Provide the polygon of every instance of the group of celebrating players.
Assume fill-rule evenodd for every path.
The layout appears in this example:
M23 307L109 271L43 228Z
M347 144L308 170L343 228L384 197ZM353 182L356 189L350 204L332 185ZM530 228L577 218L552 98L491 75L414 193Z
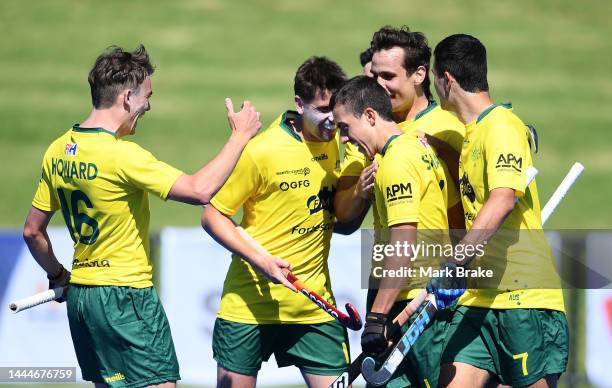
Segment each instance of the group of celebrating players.
M150 108L152 65L143 45L131 53L115 46L99 56L89 74L93 107L91 115L54 141L44 155L40 182L25 223L24 238L34 258L47 273L50 287L67 286L67 309L72 339L84 380L110 387L174 386L180 377L169 325L153 285L149 254L149 192L161 198L204 206L201 226L220 244L233 253L214 328L213 345L218 387L254 387L261 364L273 354L279 366L298 366L308 387L328 387L351 363L346 328L300 294L285 276L288 269L318 294L334 303L327 261L333 232L347 234L355 232L372 206L376 241L415 243L418 230L444 230L457 246L476 246L490 240L500 230L542 230L536 183L525 187L525 169L532 164L527 128L507 104L493 103L488 91L486 49L478 39L462 33L446 37L431 51L424 34L386 26L374 33L370 47L360 56L365 74L349 79L337 63L325 57L310 57L298 69L294 78L295 108L279 115L266 130L256 136L261 126L257 110L246 100L237 114L230 99L226 99L231 136L217 156L191 176L161 161L124 136L134 134L137 122ZM435 295L439 312L390 380L388 387L483 387L491 384L552 387L566 367L568 356L568 332L561 289L482 287L464 289L452 281L429 282L426 290ZM396 315L424 288L387 277L368 291L366 322L361 339L362 351L377 357L389 348L388 328ZM45 228L56 210L61 210L75 247L71 272L65 269L55 257ZM510 246L504 253L506 275L517 278L526 271L547 271L550 254L546 247L530 250L531 261ZM411 262L410 257L389 256L382 265L391 268ZM478 258L466 257L442 265L472 267ZM430 90L430 70L440 104L435 101ZM240 225L231 219L242 207L243 215ZM346 144L343 158L339 142ZM463 232L449 236L450 229Z

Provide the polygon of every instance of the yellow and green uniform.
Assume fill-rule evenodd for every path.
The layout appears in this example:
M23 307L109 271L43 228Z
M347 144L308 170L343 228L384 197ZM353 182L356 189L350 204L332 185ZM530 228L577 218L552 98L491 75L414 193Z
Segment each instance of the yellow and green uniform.
M44 211L61 210L74 244L74 251L71 283L86 285L108 285L141 288L152 286L152 268L149 262L149 192L165 200L171 188L182 172L157 159L150 153L135 143L116 138L113 133L100 128L84 128L76 125L53 142L47 150L42 163L42 175L32 206Z
M386 233L395 225L407 223L417 223L417 243L446 244L450 242L448 235L446 178L442 167L435 153L425 140L408 134L390 137L382 151L374 187L375 207L380 217L381 231L377 236L377 242L384 242L388 240ZM413 384L421 386L437 386L439 370L439 362L444 336L446 313L438 315L432 325L415 344L403 363L386 386L390 388L395 387L405 387ZM401 290L389 314L391 319L401 312L409 300L414 298L424 287L427 279L418 279L424 284L414 284L415 290ZM415 260L410 267L417 269L422 266L437 269L439 263L431 261L431 257L424 256ZM368 292L368 306L372 305L376 293L374 289ZM402 329L407 330L408 324Z
M378 243L388 241L386 234L395 225L406 223L416 223L419 231L419 238L423 238L425 243L440 244L446 244L448 235L447 202L447 187L446 178L440 162L436 154L424 139L406 134L399 136L392 136L387 142L380 155L379 167L375 180L374 190L375 206L380 217L381 229L376 238ZM418 295L422 288L410 290L404 290L397 296L397 301L412 299ZM417 260L412 264L416 268L421 265L428 266L433 264Z
M477 289L468 290L459 300L460 305L503 309L520 308L541 308L564 311L563 295L559 285L556 289L534 289L540 284L555 285L557 272L553 264L551 252L542 231L539 199L535 181L526 189L526 169L533 164L528 141L528 128L512 111L510 105L492 105L473 122L466 126L466 134L460 160L460 181L466 228L470 229L480 210L489 197L490 191L496 188L512 188L519 199L514 208L498 232L500 238L513 235L509 231L518 231L518 241L504 247L504 257L497 260L493 257L481 266L494 270L498 274L489 286L486 279L474 279ZM482 265L478 258L470 265L474 267ZM528 284L527 289L516 290L520 284ZM481 260L487 260L486 253Z
M226 215L234 215L242 206L244 210L241 227L271 254L288 261L293 267L292 272L312 290L328 300L333 301L327 262L334 222L333 201L340 169L338 139L327 142L315 142L303 141L289 126L288 120L298 115L290 110L273 122L271 126L248 144L228 181L211 201L214 207ZM308 299L295 294L283 286L274 284L239 257L234 255L226 277L218 317L235 322L255 324L296 323L308 324L326 322L333 319Z
M398 124L405 133L415 133L418 131L435 137L449 144L457 153L461 153L462 144L465 133L465 126L451 113L442 109L435 101L431 101L427 107L417 114L414 118ZM448 196L447 205L449 209L461 201L458 189L449 172L449 168L441 158L440 163L443 168L447 184L447 194Z
M116 386L145 386L180 380L178 364L167 319L156 292L152 285L152 270L149 260L149 192L165 200L170 190L182 172L156 159L153 155L134 143L116 138L115 134L100 128L83 128L77 124L51 144L45 154L42 165L42 175L32 205L40 210L52 212L60 209L74 244L73 264L67 301L68 319L77 358L85 380Z
M234 215L241 206L244 212L241 224L245 231L271 254L288 261L293 267L292 272L311 289L335 305L327 263L334 223L333 200L340 171L339 144L337 137L328 142L311 142L303 140L292 129L291 122L300 118L296 112L287 111L247 145L235 169L227 182L211 201L212 205L221 212L229 216ZM279 367L295 365L304 372L319 375L337 375L345 371L350 360L346 329L303 295L297 294L280 285L275 285L239 257L234 254L226 277L213 336L213 355L218 364L226 370L247 375L256 375L262 363L274 354ZM326 352L312 351L324 345Z
M563 297L553 264L550 250L542 230L539 201L535 181L526 188L526 170L532 163L528 140L528 129L512 111L510 104L494 104L480 114L475 121L467 125L460 163L460 182L466 227L470 229L492 190L498 188L511 188L519 199L514 208L487 247L483 256L475 258L470 264L470 268L482 267L493 270L494 278L468 278L468 289L461 298L447 329L446 347L442 356L442 363L462 362L487 370L502 384L514 386L527 386L548 375L559 375L565 371L568 359L569 343L568 325L565 317ZM536 288L544 284L549 287Z

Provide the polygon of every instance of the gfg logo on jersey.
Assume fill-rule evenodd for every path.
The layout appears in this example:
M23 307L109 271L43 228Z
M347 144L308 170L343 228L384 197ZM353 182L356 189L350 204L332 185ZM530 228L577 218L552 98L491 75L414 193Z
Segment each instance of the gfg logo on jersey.
M522 157L517 157L511 153L506 154L500 154L497 161L496 166L497 169L508 169L510 168L518 172L522 172Z
M332 186L331 190L327 187L322 188L317 195L313 195L309 197L306 204L309 210L311 215L316 213L322 210L324 210L330 213L333 213L333 203L335 191L335 187Z
M77 144L69 143L67 143L65 147L65 155L70 156L75 156L77 151Z
M386 188L386 198L387 202L391 202L403 199L408 199L412 198L412 190L411 183L401 183L399 184L393 184Z
M280 184L280 188L282 191L286 191L290 189L295 189L305 187L309 187L311 181L307 180L300 180L302 181L286 182L281 182Z

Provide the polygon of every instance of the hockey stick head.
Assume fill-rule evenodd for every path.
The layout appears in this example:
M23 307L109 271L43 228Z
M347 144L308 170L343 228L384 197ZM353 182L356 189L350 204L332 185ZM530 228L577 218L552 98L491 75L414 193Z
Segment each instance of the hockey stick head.
M349 329L357 331L361 329L363 325L362 320L358 311L355 306L350 303L346 303L345 307L348 315L348 319L345 325Z

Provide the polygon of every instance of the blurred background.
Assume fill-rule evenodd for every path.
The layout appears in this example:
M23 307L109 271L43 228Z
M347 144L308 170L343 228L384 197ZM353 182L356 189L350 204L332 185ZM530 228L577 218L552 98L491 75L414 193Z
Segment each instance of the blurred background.
M97 55L112 44L132 49L142 42L150 53L154 66L152 108L140 122L133 139L159 158L187 172L194 172L218 151L229 135L223 101L225 96L233 97L235 105L247 98L261 111L264 128L282 111L293 108L293 76L298 66L310 55L325 55L338 62L350 76L361 73L358 56L369 44L373 32L384 25L408 25L412 30L425 32L432 46L449 34L460 32L472 34L482 40L488 50L489 78L493 100L513 103L515 112L526 122L535 125L540 136L540 153L535 157L541 201L548 199L574 161L581 161L587 169L549 222L546 229L609 229L612 225L610 202L612 195L612 49L611 2L603 0L553 0L498 2L473 0L424 2L403 0L368 2L311 0L307 1L190 0L162 1L29 1L5 0L0 3L0 158L4 178L0 206L0 225L5 235L19 234L36 188L43 153L51 141L87 116L91 108L87 74ZM585 331L589 316L583 290L567 293L573 339L569 370L564 379L565 386L588 386ZM151 203L152 229L157 234L167 226L199 227L200 208L153 199ZM604 340L612 347L612 299L609 301L610 333ZM63 226L62 218L56 215L51 226ZM10 260L8 250L2 249L1 261Z

